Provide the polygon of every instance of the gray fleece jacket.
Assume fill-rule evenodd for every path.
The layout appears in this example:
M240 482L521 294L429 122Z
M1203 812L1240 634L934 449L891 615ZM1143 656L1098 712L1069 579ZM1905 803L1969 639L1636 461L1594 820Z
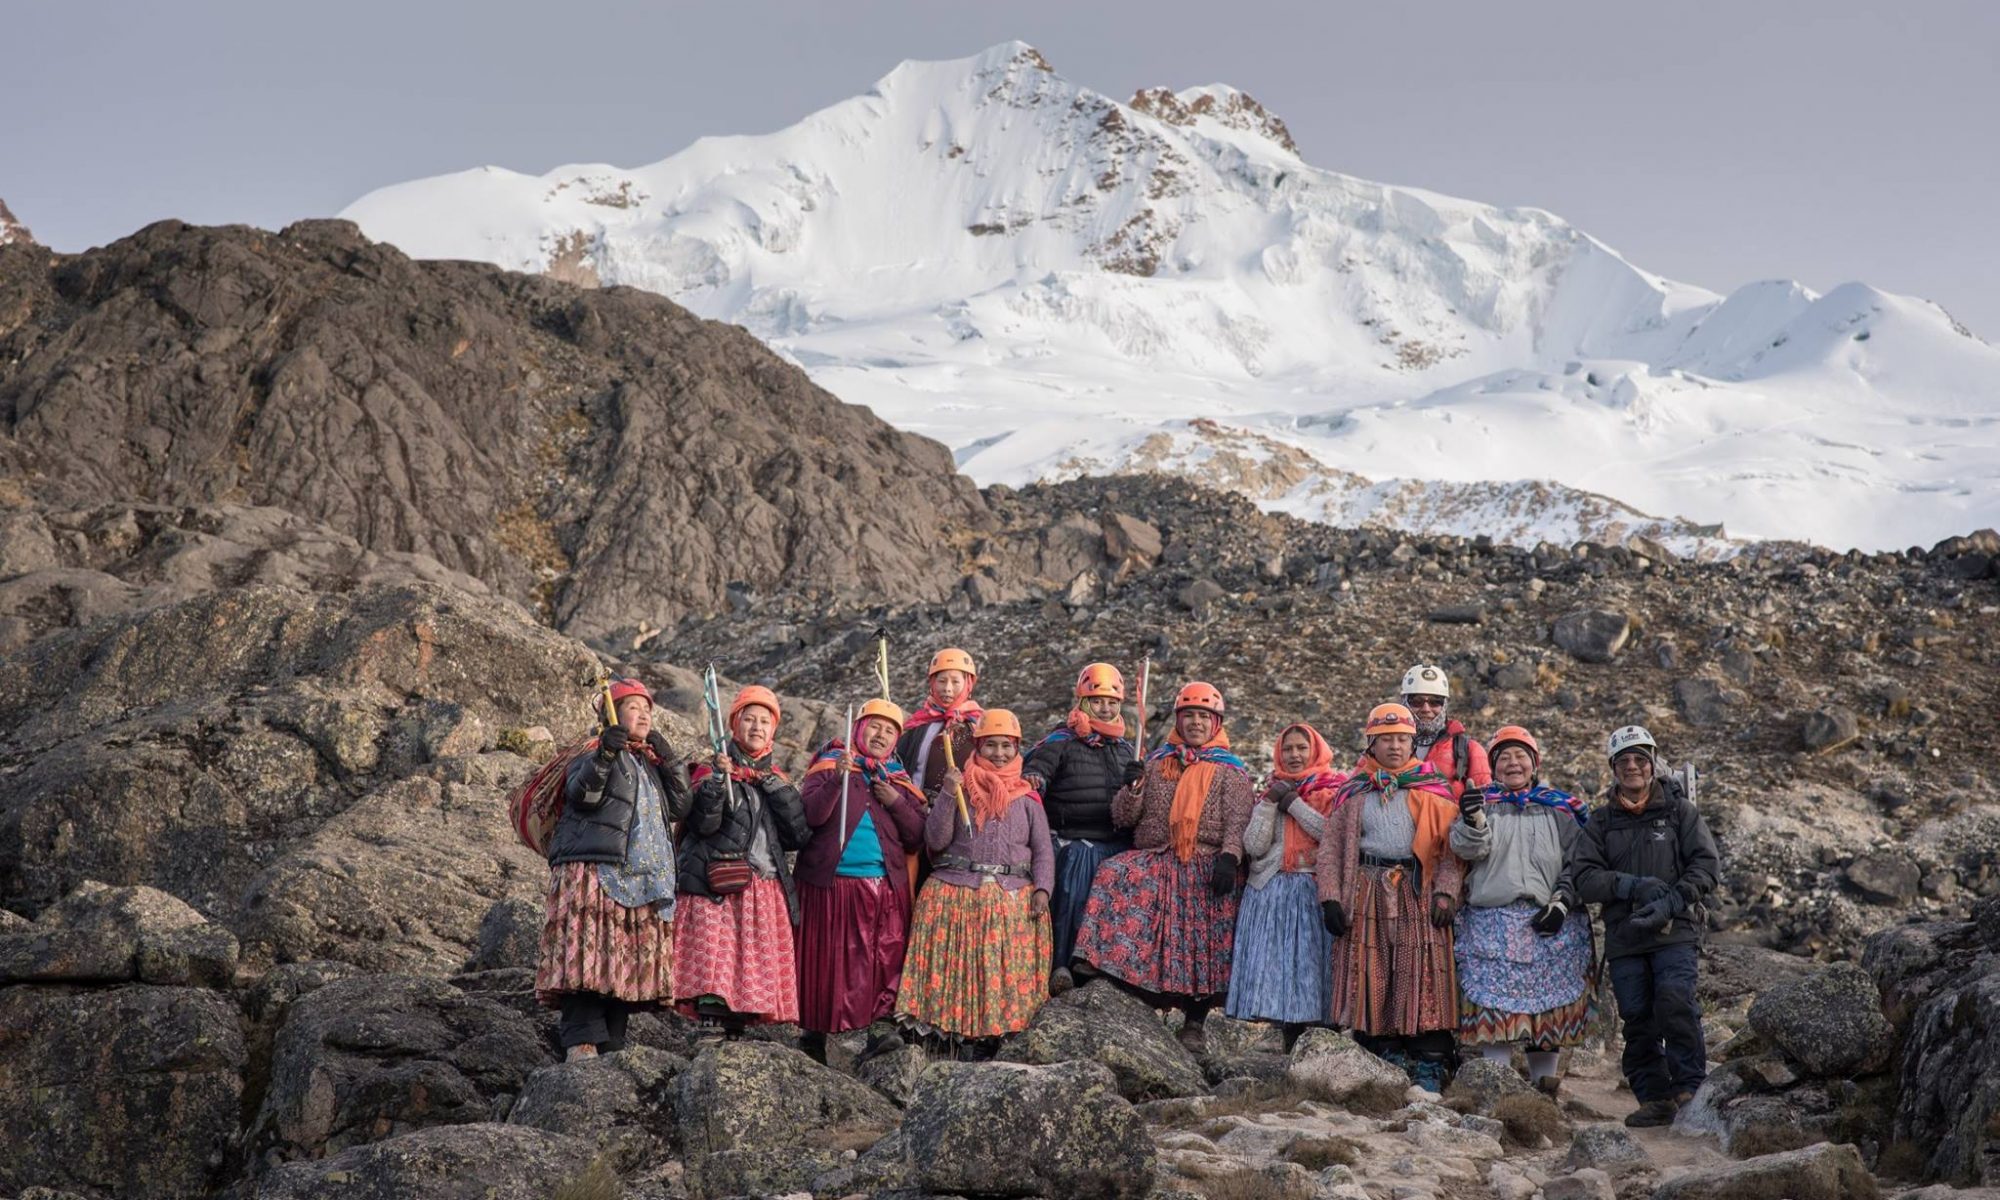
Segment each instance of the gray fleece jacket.
M1467 904L1474 907L1501 907L1524 899L1540 906L1559 895L1566 907L1575 908L1579 902L1565 870L1573 861L1581 828L1572 814L1545 805L1485 804L1485 825L1473 826L1462 817L1449 828L1449 848L1469 865Z

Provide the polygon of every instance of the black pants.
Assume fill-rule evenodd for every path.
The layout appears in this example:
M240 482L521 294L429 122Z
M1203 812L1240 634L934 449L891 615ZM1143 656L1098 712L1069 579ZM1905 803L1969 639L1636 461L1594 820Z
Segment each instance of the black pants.
M1705 1077L1706 1055L1700 1008L1696 995L1698 951L1693 943L1667 946L1653 952L1612 958L1608 964L1625 1038L1621 1067L1635 1096L1642 1102L1665 1099L1698 1090Z
M1434 1030L1412 1035L1370 1035L1356 1032L1353 1036L1359 1045L1380 1057L1387 1059L1397 1055L1415 1059L1435 1061L1450 1064L1454 1056L1455 1040L1451 1030Z
M559 1039L564 1049L589 1043L606 1052L624 1049L630 1012L643 1007L608 995L590 992L569 992L560 997Z

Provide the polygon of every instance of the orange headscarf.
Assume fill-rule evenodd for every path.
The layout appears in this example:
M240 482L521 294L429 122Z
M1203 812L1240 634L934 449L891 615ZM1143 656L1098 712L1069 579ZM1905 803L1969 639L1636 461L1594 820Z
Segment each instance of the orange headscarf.
M1449 828L1459 814L1458 806L1452 801L1448 781L1422 760L1414 758L1397 772L1381 765L1370 753L1364 752L1357 762L1351 784L1362 784L1380 773L1395 777L1395 784L1405 789L1406 801L1415 823L1412 854L1422 865L1425 885L1435 878L1437 862L1446 849Z
M1206 799L1219 769L1218 763L1193 757L1202 752L1216 750L1227 752L1230 744L1226 732L1218 721L1212 738L1200 747L1188 747L1177 728L1169 734L1167 751L1159 759L1163 778L1177 783L1169 815L1170 844L1177 858L1183 863L1191 861L1198 845L1198 831Z
M1003 767L997 767L975 753L961 774L969 812L976 828L983 828L989 821L1002 815L1013 801L1024 796L1033 795L1033 789L1022 776L1024 759L1019 753Z
M1273 778L1298 785L1297 798L1323 817L1330 814L1336 802L1336 789L1345 777L1331 770L1333 751L1323 737L1310 724L1298 723L1282 729L1273 746ZM1288 872L1299 870L1312 863L1317 853L1317 843L1308 836L1297 821L1281 817L1284 833L1282 869ZM1294 731L1304 732L1310 744L1310 757L1306 766L1298 772L1287 771L1280 764L1280 753L1285 736Z
M1065 723L1070 732L1079 739L1093 735L1110 738L1124 738L1126 730L1122 712L1110 722L1099 721L1091 717L1079 707L1070 710Z

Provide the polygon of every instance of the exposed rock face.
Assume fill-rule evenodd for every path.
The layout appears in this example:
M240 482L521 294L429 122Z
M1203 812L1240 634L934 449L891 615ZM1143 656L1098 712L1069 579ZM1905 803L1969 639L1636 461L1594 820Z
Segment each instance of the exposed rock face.
M595 1143L616 1171L623 1174L660 1165L672 1156L678 1142L672 1107L674 1079L688 1062L675 1055L646 1046L630 1045L620 1052L572 1063L559 1063L539 1069L527 1079L507 1118L510 1124L529 1126Z
M920 1185L933 1193L991 1196L1137 1197L1147 1194L1154 1174L1154 1150L1144 1122L1118 1093L1111 1070L1094 1062L1069 1062L1049 1066L937 1063L923 1071L903 1131Z
M896 1126L900 1115L890 1102L859 1081L824 1068L799 1052L766 1041L725 1042L702 1052L677 1080L675 1108L691 1196L702 1198L787 1192L803 1188L836 1164L843 1151L869 1146Z
M0 1195L32 1184L144 1200L198 1200L227 1178L240 1119L246 1050L235 1005L226 995L205 989L137 985L95 989L20 985L0 989L0 1113Z
M150 984L226 988L233 983L238 954L237 940L228 930L208 921L180 900L151 888L113 888L89 881L40 916L36 922L0 934L0 983L31 982L106 983L136 981Z
M1875 1200L1881 1193L1854 1146L1823 1144L1799 1150L1762 1156L1730 1164L1693 1170L1664 1183L1654 1194L1654 1200L1830 1200Z
M1043 1004L1028 1029L1006 1040L999 1057L1012 1063L1049 1064L1068 1061L1094 1061L1111 1069L1122 1095L1134 1102L1206 1093L1208 1085L1200 1064L1168 1031L1155 1011L1110 983L1100 979Z
M176 505L248 500L321 521L377 552L419 552L548 612L561 627L585 635L668 626L684 614L721 611L730 580L857 599L889 589L902 599L942 599L960 578L956 562L937 553L937 528L980 524L985 505L942 448L834 400L740 329L699 320L663 298L622 288L591 292L467 263L416 263L342 222L310 221L274 233L163 222L77 257L13 252L0 265L0 425L29 492L52 505L91 505L109 497Z
M1881 1011L1881 999L1874 980L1857 964L1838 964L1821 969L1802 979L1779 984L1760 994L1749 1010L1750 1026L1810 1073L1820 1077L1853 1075L1881 1067L1893 1046L1894 1033Z
M413 1196L433 1200L547 1200L565 1186L585 1177L596 1151L591 1143L523 1126L476 1124L417 1131L379 1143L354 1147L328 1159L282 1165L258 1181L254 1200L405 1200Z

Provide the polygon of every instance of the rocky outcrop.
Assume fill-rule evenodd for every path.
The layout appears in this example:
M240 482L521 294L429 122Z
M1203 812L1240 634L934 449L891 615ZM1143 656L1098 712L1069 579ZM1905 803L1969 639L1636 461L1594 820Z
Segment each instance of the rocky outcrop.
M1815 1077L1843 1077L1873 1071L1884 1065L1894 1043L1894 1032L1882 1013L1880 995L1873 978L1857 964L1834 964L1798 980L1778 984L1760 994L1749 1009L1749 1026Z
M35 1185L140 1200L199 1200L228 1178L238 1134L246 1054L236 1006L227 995L203 988L133 985L84 989L64 986L15 985L0 991L0 1195Z
M238 941L228 930L210 922L180 900L150 887L114 888L88 881L32 922L0 935L0 984L23 982L112 983L134 981L159 985L227 988L233 985L238 956Z
M674 1078L689 1064L678 1056L646 1046L630 1045L618 1053L542 1067L528 1077L508 1115L508 1124L527 1126L593 1143L612 1168L621 1175L659 1166L674 1156L678 1137L673 1115Z
M1411 1084L1407 1074L1361 1047L1347 1032L1317 1028L1307 1030L1294 1045L1286 1077L1309 1096L1370 1111L1385 1111L1400 1105Z
M562 628L587 636L668 627L685 614L722 612L729 582L860 600L890 591L900 599L942 600L960 581L956 560L936 553L938 527L972 528L986 519L979 493L954 471L948 451L834 399L739 328L700 320L663 298L625 288L588 291L462 262L415 262L339 221L307 221L278 232L162 223L75 257L28 250L0 259L0 425L30 493L52 505L90 505L108 497L176 505L248 500L324 523L376 553L420 553L540 609Z
M1821 1144L1804 1149L1750 1158L1740 1162L1692 1170L1664 1183L1654 1194L1654 1200L1808 1200L1876 1200L1881 1191L1853 1145Z
M869 1146L896 1127L900 1115L889 1101L853 1078L833 1072L796 1051L770 1042L746 1040L722 1043L703 1051L676 1081L674 1105L690 1195L703 1200L747 1194L769 1194L799 1190L836 1165L845 1152Z
M590 1142L520 1126L475 1124L422 1130L384 1141L352 1148L324 1160L284 1164L264 1176L255 1187L254 1200L406 1200L412 1196L432 1200L547 1200L587 1177L596 1151ZM591 1195L616 1195L616 1177L607 1180L612 1190Z
M1144 1123L1118 1092L1112 1071L1094 1062L1070 1062L1047 1066L937 1063L924 1070L902 1130L919 1185L932 1193L1006 1197L1044 1196L1121 1198L1145 1196L1154 1178L1154 1150Z
M1004 1042L999 1058L1012 1062L1043 1065L1069 1061L1094 1061L1111 1070L1121 1094L1134 1101L1196 1095L1209 1090L1201 1065L1168 1031L1155 1011L1106 980L1097 980L1043 1004L1027 1029Z

